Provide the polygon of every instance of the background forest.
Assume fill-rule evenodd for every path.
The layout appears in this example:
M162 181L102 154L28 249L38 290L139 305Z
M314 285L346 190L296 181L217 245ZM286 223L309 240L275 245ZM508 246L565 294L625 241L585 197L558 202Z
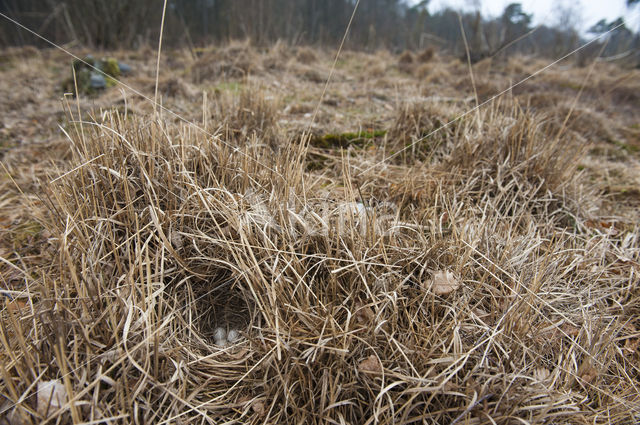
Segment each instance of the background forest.
M557 57L573 50L581 44L577 7L558 6L555 22L534 27L531 15L518 3L509 4L499 17L488 19L476 11L459 12L448 8L430 14L427 0L410 3L405 0L368 0L360 2L347 43L348 48L371 51L381 48L396 50L425 48L430 45L458 56L464 53L461 21L474 61L498 53L518 53ZM278 40L293 44L334 45L340 41L355 6L356 0L169 0L167 8L165 43L195 47L214 42L218 43L236 39L249 39L255 45L268 45ZM156 42L162 13L161 1L100 0L96 1L76 0L59 1L49 0L2 0L0 10L53 41L64 44L74 42L87 46L103 48L133 48ZM639 37L619 19L611 22L601 20L588 31L593 35L618 27L608 37L582 51L579 59L583 61L595 56L604 46L603 57L621 55L637 64ZM0 45L42 45L42 41L24 31L18 31L13 23L3 19L0 23ZM638 0L628 0L628 5L633 8Z

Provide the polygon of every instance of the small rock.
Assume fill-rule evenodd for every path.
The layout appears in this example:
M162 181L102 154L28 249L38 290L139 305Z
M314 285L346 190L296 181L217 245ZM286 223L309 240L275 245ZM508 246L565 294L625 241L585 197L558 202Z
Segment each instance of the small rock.
M106 88L107 84L105 79L104 76L95 72L92 72L90 76L90 87L93 89L102 89Z
M132 68L130 65L120 62L118 64L121 74L124 75L130 74L132 72Z

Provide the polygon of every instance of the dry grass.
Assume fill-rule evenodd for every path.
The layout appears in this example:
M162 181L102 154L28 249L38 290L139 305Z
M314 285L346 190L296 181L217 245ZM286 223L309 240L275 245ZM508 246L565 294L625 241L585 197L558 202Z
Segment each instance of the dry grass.
M640 238L633 196L606 197L605 187L634 185L611 174L623 164L626 179L636 179L637 155L621 148L615 161L595 149L620 147L599 138L611 134L633 147L635 111L608 103L595 112L594 98L582 97L576 110L570 97L564 104L532 102L533 92L512 93L430 136L424 137L470 108L470 89L454 87L459 76L429 83L393 68L405 61L387 53L346 55L327 96L339 101L321 104L314 134L387 129L368 143L319 147L303 143L300 136L311 117L291 105L316 105L321 88L305 72L328 73L328 54L305 48L292 55L280 44L262 54L245 44L237 44L190 59L183 52L184 76L167 79L166 103L206 129L207 133L166 115L156 120L139 98L128 99L136 113L90 110L85 103L64 104L64 137L8 148L3 158L0 243L4 305L0 315L1 419L8 423L379 423L572 423L576 424L635 423L639 418ZM572 70L542 80L549 91L564 84ZM92 101L99 106L119 106L117 94L106 93ZM614 78L595 73L598 91L606 84L616 101ZM5 133L11 141L29 127L19 120ZM524 60L504 65L527 73L536 69ZM153 70L141 59L137 66L140 82ZM191 84L211 94L206 103L194 97ZM588 125L597 115L608 126L600 131ZM388 90L363 75L375 80L386 78L395 82ZM500 64L477 71L487 80ZM457 64L433 64L456 75ZM54 394L43 389L50 380L58 387ZM207 56L224 58L209 68Z

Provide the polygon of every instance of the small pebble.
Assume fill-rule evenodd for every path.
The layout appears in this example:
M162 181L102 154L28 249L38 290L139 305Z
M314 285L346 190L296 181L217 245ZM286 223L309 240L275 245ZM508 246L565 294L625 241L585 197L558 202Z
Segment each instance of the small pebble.
M91 88L96 89L102 89L106 88L106 81L103 75L93 72L92 72L90 76L90 84Z
M127 64L120 62L118 63L120 71L124 75L126 75L132 72L132 67Z

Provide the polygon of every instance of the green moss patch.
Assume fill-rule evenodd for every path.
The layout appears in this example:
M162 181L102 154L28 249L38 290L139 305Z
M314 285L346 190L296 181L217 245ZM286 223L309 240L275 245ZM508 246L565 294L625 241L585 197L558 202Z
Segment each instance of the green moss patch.
M370 131L348 132L343 133L328 134L311 138L311 144L314 146L327 149L340 148L345 148L349 146L355 146L362 147L366 145L376 138L380 138L385 136L387 132L386 130L374 130Z
M72 62L73 70L75 74L75 82L73 72L62 84L63 91L76 94L76 82L78 93L86 95L94 95L106 88L115 86L121 73L118 61L113 58L104 58L100 60L96 60L91 56L87 56L81 60L77 59ZM103 80L103 84L97 84L96 80Z
M218 84L214 87L214 92L219 93L225 92L238 93L244 88L243 84L242 84L238 82L230 81L232 82L222 82Z

